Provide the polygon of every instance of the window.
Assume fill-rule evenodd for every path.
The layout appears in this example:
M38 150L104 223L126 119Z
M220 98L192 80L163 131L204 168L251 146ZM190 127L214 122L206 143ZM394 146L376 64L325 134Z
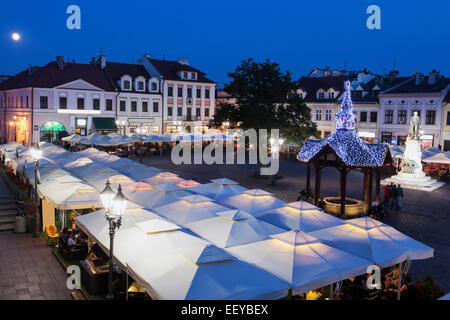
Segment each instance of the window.
M367 122L367 113L366 111L362 111L361 113L360 111L360 122Z
M196 80L195 79L197 78L197 74L196 73L192 73L192 79Z
M100 99L96 98L94 99L93 100L93 109L96 110L100 110Z
M205 117L209 117L209 108L205 108Z
M315 120L317 121L321 121L322 119L322 111L321 109L317 109L315 115Z
M121 112L125 112L126 110L126 102L125 100L121 100L120 103L120 110Z
M370 122L377 122L377 111L372 111L374 112L370 112Z
M393 121L393 110L386 110L385 113L385 121L383 121L387 124L391 124Z
M188 73L187 72L183 72L183 77L184 79L188 79Z
M78 98L77 101L77 109L82 110L84 109L84 98Z
M177 110L177 116L182 116L182 107L178 107Z
M191 98L192 96L192 88L188 88L187 91L187 97Z
M329 99L334 99L334 92L332 91L333 92L329 92Z
M398 113L398 124L405 124L406 122L407 115L407 111L405 110L399 110Z
M200 99L201 97L201 89L198 89L196 90L197 94L196 92L196 98Z
M450 125L450 111L447 111L447 123L445 124Z
M143 101L142 104L142 112L148 112L148 103L147 101Z
M67 97L60 97L59 100L59 108L62 109L67 109Z
M382 132L382 142L384 142L390 144L392 137L392 133L390 132Z
M173 97L173 87L168 87L168 95L169 97Z
M172 116L173 114L173 107L168 107L168 116Z
M153 111L154 113L158 113L159 111L159 104L158 102L154 102L153 105Z
M125 80L123 83L123 85L124 89L129 90L130 88L130 82L129 80Z
M325 121L331 121L332 117L332 110L328 109L326 110L325 111Z
M426 124L429 125L434 125L435 123L435 116L436 112L433 110L427 110L426 113Z
M48 107L48 97L46 96L41 96L40 99L40 108L43 109L47 109Z
M112 99L106 99L106 111L112 111Z
M138 81L138 90L142 90L140 91L144 90L144 82L140 81Z
M26 106L28 109L29 105L29 100L27 95L26 97Z
M157 83L156 82L152 82L151 85L151 91L157 91ZM171 86L170 88L172 89Z
M20 107L23 108L23 96L21 96L20 99Z
M196 117L201 117L201 109L200 108L196 108Z
M178 88L178 97L183 97L183 88Z
M324 92L319 92L318 95L319 100L320 99L324 99Z
M205 99L210 99L210 89L205 89Z
M131 101L131 112L137 112L137 101Z

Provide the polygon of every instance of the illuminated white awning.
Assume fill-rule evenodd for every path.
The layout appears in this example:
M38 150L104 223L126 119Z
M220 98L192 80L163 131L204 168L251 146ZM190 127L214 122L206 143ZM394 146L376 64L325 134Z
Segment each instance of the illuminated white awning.
M358 132L358 134L360 137L369 138L375 138L375 133L373 132L360 131L362 132Z

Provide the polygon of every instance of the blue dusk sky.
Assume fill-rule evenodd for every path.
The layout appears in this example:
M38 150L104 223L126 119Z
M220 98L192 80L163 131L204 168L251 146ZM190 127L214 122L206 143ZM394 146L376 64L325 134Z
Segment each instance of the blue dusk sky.
M221 86L228 81L227 73L233 70L241 60L252 57L260 61L267 58L280 64L283 70L291 70L294 80L307 73L314 67L344 68L346 60L348 70L368 68L371 72L381 73L392 69L394 58L401 75L408 75L415 71L427 73L435 68L450 77L450 1L446 0L351 0L347 1L327 0L312 1L296 0L267 1L263 0L191 1L154 1L52 0L0 1L0 74L12 75L32 65L44 65L59 55L84 63L103 52L109 61L135 63L145 52L156 58L175 59L179 57L189 57L191 65L200 69ZM67 6L77 4L81 9L81 30L68 30L66 26ZM378 5L381 10L381 30L369 30L366 26L367 15L366 10L369 5ZM10 37L15 31L21 35L21 40L16 42Z

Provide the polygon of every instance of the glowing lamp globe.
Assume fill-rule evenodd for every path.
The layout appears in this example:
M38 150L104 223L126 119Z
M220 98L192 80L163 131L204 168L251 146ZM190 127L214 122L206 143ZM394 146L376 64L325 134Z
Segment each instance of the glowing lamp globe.
M112 205L112 201L115 196L115 194L110 185L110 184L109 180L107 180L105 189L100 193L100 197L102 202L102 204L106 212L108 213L111 211Z

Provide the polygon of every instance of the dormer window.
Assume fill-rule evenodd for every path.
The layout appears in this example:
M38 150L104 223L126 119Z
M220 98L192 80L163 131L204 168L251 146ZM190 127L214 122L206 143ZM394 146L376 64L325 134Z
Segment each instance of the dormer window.
M324 99L324 92L319 92L318 95L319 100L320 99Z
M188 73L187 72L183 72L183 77L184 79L188 79Z
M197 74L196 73L192 73L191 76L193 80L196 80L197 76Z
M144 89L144 82L142 81L138 81L138 90L143 91Z
M156 82L152 82L151 85L151 91L157 91L157 83Z
M329 99L334 99L334 92L332 91L328 93L330 94L328 95L329 97Z
M123 83L123 88L126 90L130 90L130 82L129 80L125 80Z

